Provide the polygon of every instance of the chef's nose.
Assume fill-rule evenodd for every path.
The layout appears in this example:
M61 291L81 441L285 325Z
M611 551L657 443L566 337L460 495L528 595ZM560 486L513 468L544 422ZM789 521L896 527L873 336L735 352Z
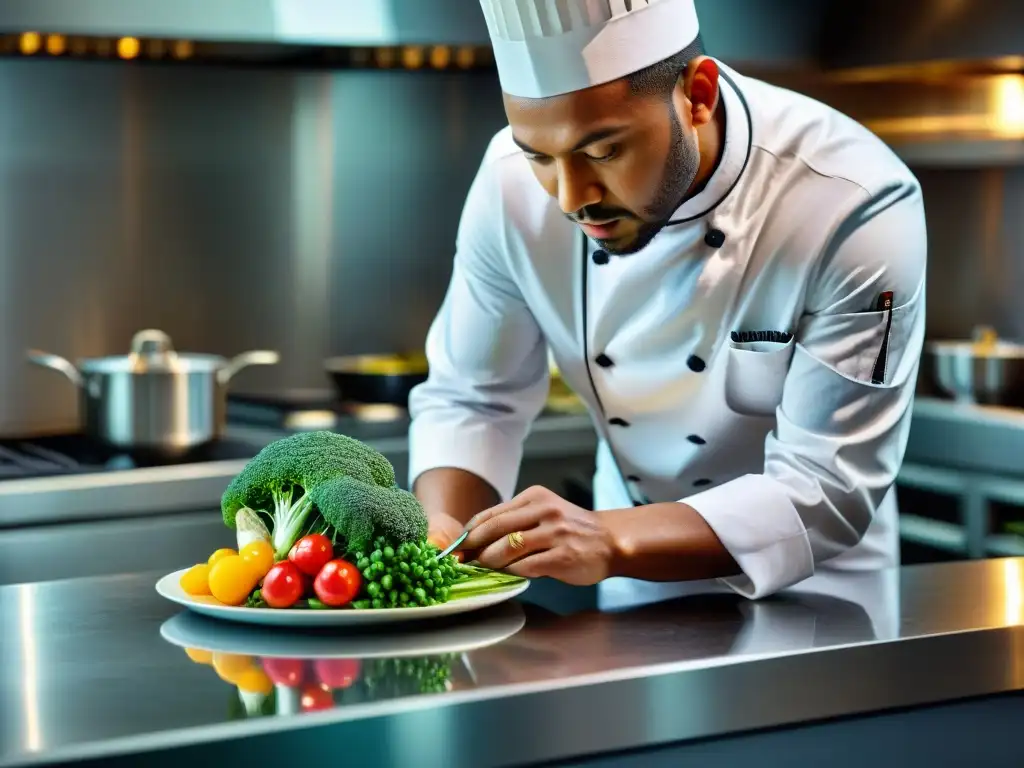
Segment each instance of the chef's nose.
M601 202L602 196L602 191L595 177L586 169L585 165L571 158L558 161L557 184L557 197L561 208L565 214L574 214L587 206L595 205Z

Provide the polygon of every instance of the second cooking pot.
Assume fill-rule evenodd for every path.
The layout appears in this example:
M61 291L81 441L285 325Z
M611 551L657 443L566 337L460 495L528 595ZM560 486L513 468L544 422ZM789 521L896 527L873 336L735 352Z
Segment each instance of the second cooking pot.
M77 366L60 356L36 350L28 351L30 362L64 373L79 388L83 428L89 437L124 450L150 450L172 454L184 452L217 439L222 435L226 420L227 387L233 375L246 366L257 364L277 364L280 355L273 351L250 351L229 359L214 355L176 352L168 335L157 329L139 331L132 339L130 354L81 360Z
M925 350L931 361L932 376L939 389L959 402L990 405L1024 405L1024 345L1000 339L994 331L987 327L978 327L972 341L931 341L926 344Z

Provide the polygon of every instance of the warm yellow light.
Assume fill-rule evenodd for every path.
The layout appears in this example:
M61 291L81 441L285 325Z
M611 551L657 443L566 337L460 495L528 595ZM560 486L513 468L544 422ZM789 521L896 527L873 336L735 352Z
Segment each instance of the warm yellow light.
M172 54L175 58L182 59L186 59L192 56L194 51L194 47L190 41L180 40L174 43L172 47Z
M124 59L132 59L138 56L140 49L140 42L137 38L131 37L125 37L119 39L117 43L117 52L120 57Z
M55 34L47 35L46 44L46 50L51 55L62 55L66 49L66 39L64 35Z
M473 66L475 58L475 54L473 48L464 46L457 49L455 57L456 64L461 68L467 69Z
M1019 625L1024 617L1024 593L1022 593L1022 581L1024 577L1019 560L1008 558L1003 562L1005 583L1004 602L1004 622L1008 625Z
M26 32L21 34L19 42L20 51L25 55L32 55L36 53L40 50L42 43L42 39L40 34L36 32Z
M1015 136L1024 134L1024 75L1008 75L997 76L993 86L994 100L995 128L998 133Z
M443 69L449 66L452 57L450 48L446 46L438 46L431 49L430 56L430 65L436 69Z
M418 47L405 47L402 52L402 58L403 66L408 69L417 69L423 66L424 60L424 53L422 48Z

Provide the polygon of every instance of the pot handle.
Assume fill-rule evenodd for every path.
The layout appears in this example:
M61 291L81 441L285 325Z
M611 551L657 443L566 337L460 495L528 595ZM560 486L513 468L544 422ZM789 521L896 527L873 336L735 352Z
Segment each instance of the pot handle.
M137 332L132 338L129 357L132 363L133 369L138 369L141 359L154 357L160 359L164 365L173 366L177 363L177 356L170 338L165 332L155 329L145 329Z
M27 355L29 361L37 365L51 369L64 374L69 379L77 386L81 387L84 383L82 375L79 371L71 362L64 358L57 355L33 349L34 350L28 350Z
M251 365L273 365L279 362L280 356L278 352L266 350L259 350L242 353L232 358L224 367L217 371L217 379L220 384L225 385L242 369Z

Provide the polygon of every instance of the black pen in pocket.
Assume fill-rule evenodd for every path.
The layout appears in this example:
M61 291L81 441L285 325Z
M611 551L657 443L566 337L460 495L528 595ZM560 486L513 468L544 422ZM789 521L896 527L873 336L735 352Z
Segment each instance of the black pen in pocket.
M893 291L883 291L877 298L874 311L887 313L885 329L872 373L871 384L884 384L886 369L888 348L892 321Z

